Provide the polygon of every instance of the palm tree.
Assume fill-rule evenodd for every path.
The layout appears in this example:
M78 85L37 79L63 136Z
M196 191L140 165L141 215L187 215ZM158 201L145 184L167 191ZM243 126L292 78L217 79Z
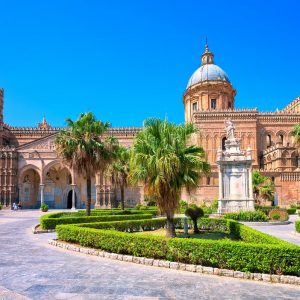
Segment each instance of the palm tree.
M103 122L99 120L96 120L95 116L90 112L79 115L78 121L73 121L70 119L66 119L67 127L68 128L60 130L55 140L56 150L63 159L63 161L79 174L86 177L87 194L86 211L86 215L89 216L91 212L91 179L95 174L97 172L102 172L106 169L108 164L113 160L113 150L115 146L115 139L111 137L106 138L105 140L100 137L107 131L110 126L108 122Z
M268 177L261 175L259 171L255 170L252 175L253 191L254 195L255 195L257 200L259 200L259 198L264 199L271 201L274 199L275 186L272 180Z
M127 187L128 183L129 169L130 153L129 149L126 148L122 146L118 146L117 150L116 148L116 153L114 162L110 165L109 169L110 175L111 173L112 184L113 184L120 187L121 197L121 209L124 210L125 194L125 188Z
M300 141L300 124L296 124L293 129L292 134L293 137L294 135L295 139L295 140L299 147Z
M182 187L186 187L189 192L191 188L196 187L202 172L208 173L210 169L210 165L206 162L204 150L200 147L193 145L188 146L189 138L198 130L191 124L181 125L177 125L158 119L150 119L145 121L143 130L139 132L136 138L131 151L130 170L130 177L133 183L143 182L145 186L145 193L157 199L157 204L161 212L166 214L167 220L167 228L166 235L169 237L175 237L174 215L179 206L179 201Z

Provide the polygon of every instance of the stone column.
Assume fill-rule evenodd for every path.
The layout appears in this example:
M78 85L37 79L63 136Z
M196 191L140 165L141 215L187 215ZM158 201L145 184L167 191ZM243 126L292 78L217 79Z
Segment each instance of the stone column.
M101 206L101 202L100 204L101 198L100 188L101 184L100 179L101 179L100 177L100 173L96 173L95 178L96 197L95 208L100 208Z
M71 210L75 210L76 208L76 197L75 190L76 184L71 184L72 190L72 205Z
M219 167L219 200L223 198L223 189L222 178L223 176L222 169L223 168Z
M40 196L41 206L44 202L44 184L40 184Z
M252 177L252 170L251 166L248 170L248 174L249 186L248 184L249 188L249 198L252 199L253 199L253 192Z

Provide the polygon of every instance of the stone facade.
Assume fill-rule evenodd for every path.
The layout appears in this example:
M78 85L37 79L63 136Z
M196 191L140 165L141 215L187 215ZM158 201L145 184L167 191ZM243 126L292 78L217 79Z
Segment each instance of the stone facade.
M300 199L300 176L298 148L292 136L293 125L300 123L300 96L283 109L272 112L260 112L256 109L234 109L234 98L236 91L230 82L225 72L221 69L216 79L214 70L207 69L207 76L189 84L183 96L183 101L185 113L185 121L194 123L199 129L199 133L193 137L193 141L205 149L208 161L211 165L212 171L209 177L202 178L198 188L192 194L183 193L183 197L189 201L198 203L211 201L213 199L218 199L218 167L216 163L218 148L225 149L226 135L224 131L224 121L228 119L232 120L236 127L236 137L241 140L241 149L246 150L249 146L252 150L253 168L261 171L263 175L271 177L276 187L276 199L281 206L286 206L292 203L297 203ZM213 55L207 49L203 55ZM198 70L203 67L203 58L202 65Z
M256 109L235 109L235 98L236 92L227 75L221 68L214 64L214 56L206 44L205 50L201 58L201 66L191 77L183 97L185 122L193 122L199 129L199 133L194 135L191 142L201 145L206 152L207 158L212 167L212 171L209 177L204 177L200 180L198 188L189 193L182 191L182 198L190 202L201 203L211 201L218 198L218 180L217 152L219 148L225 149L226 136L224 130L224 121L230 119L234 122L236 129L236 136L241 142L241 149L245 150L249 146L252 150L253 168L261 170L263 174L272 178L275 182L278 204L283 206L298 202L300 198L300 181L299 154L291 133L294 125L300 122L300 97L296 99L283 109L267 113L260 112ZM4 123L3 118L3 107L4 91L0 88L0 150L1 154L0 169L0 202L9 208L13 202L21 201L23 207L38 208L42 199L55 208L70 208L74 203L77 208L85 208L86 192L85 180L63 165L61 160L56 154L53 141L59 129L49 125L45 119L35 127L13 127ZM120 191L111 185L109 177L95 174L92 192L93 204L97 203L100 207L110 207L116 205L120 198ZM111 128L108 133L116 137L122 145L130 147L140 128ZM132 206L143 201L144 196L143 187L127 188L125 197L128 206Z

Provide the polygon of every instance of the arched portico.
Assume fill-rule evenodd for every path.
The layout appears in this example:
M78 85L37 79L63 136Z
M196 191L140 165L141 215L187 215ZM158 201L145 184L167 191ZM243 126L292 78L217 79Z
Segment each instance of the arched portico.
M76 189L76 185L74 181L74 175L72 171L66 166L62 164L60 160L54 160L45 166L43 170L42 176L43 186L40 193L43 193L43 199L46 204L51 208L57 208L62 209L68 208L68 193L72 190L72 204L70 208L74 209L80 207L79 203L80 199L80 193ZM76 197L78 202L76 207Z
M19 202L22 206L24 208L39 208L40 206L40 192L41 176L41 172L39 168L33 165L27 165L21 169L19 174L19 184L18 182L19 190Z

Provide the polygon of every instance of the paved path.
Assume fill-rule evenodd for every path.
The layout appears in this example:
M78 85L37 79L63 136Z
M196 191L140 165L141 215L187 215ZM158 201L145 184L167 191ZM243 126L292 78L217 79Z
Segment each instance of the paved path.
M47 240L51 235L47 234L33 235L30 230L31 226L37 223L40 212L36 211L29 211L7 212L0 211L0 287L0 299L19 299L8 296L7 290L32 299L123 299L130 300L142 299L146 300L163 299L292 299L300 299L300 287L249 281L173 270L139 265L97 257L91 257L78 253L68 252L48 245Z
M259 226L251 225L249 226L263 232L277 237L281 239L295 244L300 245L300 234L295 234L295 223L294 225L295 220L300 220L300 218L296 215L291 215L289 220L293 223L286 225L261 226L260 224Z

